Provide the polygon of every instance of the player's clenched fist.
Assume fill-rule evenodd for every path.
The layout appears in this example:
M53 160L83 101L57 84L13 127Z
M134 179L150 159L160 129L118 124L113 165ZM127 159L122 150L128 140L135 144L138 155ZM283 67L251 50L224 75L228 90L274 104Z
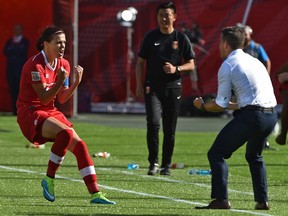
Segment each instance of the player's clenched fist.
M204 103L203 99L201 98L203 97L198 97L200 98L195 98L195 100L193 102L194 106L198 108L198 109L202 109L202 107Z
M61 80L63 83L65 80L69 75L69 73L63 68L65 67L60 67L60 69L58 71L58 80Z
M75 79L79 84L81 82L84 69L79 65L78 65L74 67Z

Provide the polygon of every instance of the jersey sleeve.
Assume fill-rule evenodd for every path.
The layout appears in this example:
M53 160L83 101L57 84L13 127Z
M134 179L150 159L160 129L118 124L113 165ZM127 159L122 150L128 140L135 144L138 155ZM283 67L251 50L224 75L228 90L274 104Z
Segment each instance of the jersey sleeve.
M184 40L184 47L183 52L184 50L183 57L185 61L188 61L192 59L195 59L195 54L193 50L192 46L189 39L187 35L183 34Z
M46 81L45 77L44 76L44 69L42 65L40 64L35 64L35 66L32 66L31 71L31 82L32 84L36 84L45 83Z
M149 33L147 33L144 37L142 41L138 55L140 57L144 59L147 59L148 55L149 47L150 47L149 44Z

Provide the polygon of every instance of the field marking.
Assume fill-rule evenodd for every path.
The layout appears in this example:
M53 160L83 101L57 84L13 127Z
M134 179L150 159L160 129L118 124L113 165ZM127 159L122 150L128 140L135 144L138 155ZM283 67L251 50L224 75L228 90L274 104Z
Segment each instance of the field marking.
M172 182L184 184L188 184L198 186L200 187L211 188L210 184L208 185L201 183L185 182L187 181L178 180L162 177L157 176L153 176L137 174L132 171L125 171L117 170L110 168L95 168L98 170L107 170L105 171L113 170L113 172L123 173L125 174L132 175L136 175L143 178L153 178L169 182ZM237 193L246 195L250 195L252 196L254 195L253 192L247 192L239 191L231 189L228 189L229 192Z
M100 187L110 190L138 195L149 197L164 199L169 200L176 202L178 202L195 205L202 205L200 206L208 205L198 202L194 202L186 200L170 197L166 196L150 194L142 192L139 192L131 190L126 190L104 185L99 184ZM26 173L31 174L44 175L47 173L41 173L34 171L16 168L12 167L4 166L0 165L0 168L8 170L12 170L14 171ZM274 216L269 214L259 212L255 212L246 210L232 209L228 210L231 211L245 213L253 215L266 216ZM64 176L56 175L57 178L68 180L74 182L79 182L84 184L84 182L82 179L78 179L70 178Z

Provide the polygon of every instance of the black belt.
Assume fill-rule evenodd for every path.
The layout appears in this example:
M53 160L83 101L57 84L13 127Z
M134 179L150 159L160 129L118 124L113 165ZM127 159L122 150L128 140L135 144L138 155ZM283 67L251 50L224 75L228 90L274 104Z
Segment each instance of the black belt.
M246 106L241 108L241 110L252 110L256 111L269 112L274 112L274 107L271 107L267 108L254 105L248 105Z

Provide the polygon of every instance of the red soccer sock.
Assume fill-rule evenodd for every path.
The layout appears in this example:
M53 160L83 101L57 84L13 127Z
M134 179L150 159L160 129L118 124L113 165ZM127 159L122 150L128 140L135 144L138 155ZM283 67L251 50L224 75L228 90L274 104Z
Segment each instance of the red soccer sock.
M65 155L66 154L68 145L69 145L73 138L73 130L69 129L68 129L60 131L56 136L56 139L51 149L49 161L48 163L47 176L54 178L56 174L56 173L59 168L61 164L64 159Z
M95 170L94 164L90 156L85 142L81 140L81 141L78 142L72 152L75 156L77 160L78 166L78 168L83 179L88 190L90 194L97 192L99 192L99 188L97 182L97 178Z

